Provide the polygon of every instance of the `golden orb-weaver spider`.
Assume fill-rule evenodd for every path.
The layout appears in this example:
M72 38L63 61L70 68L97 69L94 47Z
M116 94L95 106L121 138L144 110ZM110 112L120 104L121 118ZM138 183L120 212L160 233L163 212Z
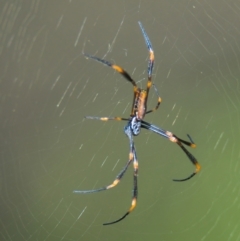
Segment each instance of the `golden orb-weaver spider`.
M191 175L186 178L182 179L174 179L174 181L185 181L191 178L200 171L201 168L195 157L183 146L183 144L194 148L196 146L189 135L187 135L190 141L190 142L183 140L179 138L170 131L166 131L156 126L144 121L143 119L145 115L157 110L161 102L161 98L156 87L152 82L152 74L154 63L154 52L150 40L141 23L142 22L138 22L140 27L148 49L149 51L148 75L147 85L146 89L142 89L138 87L136 83L131 77L124 69L117 65L111 63L107 61L91 55L85 54L84 55L89 58L93 59L106 65L112 68L124 76L126 80L133 84L133 93L134 91L133 102L130 116L129 118L115 117L98 117L86 116L87 119L94 119L104 121L112 120L123 121L128 121L127 125L125 126L124 131L127 136L129 140L130 146L129 159L124 167L116 177L112 184L106 186L98 189L92 190L76 190L72 192L79 194L93 193L109 189L114 187L118 184L125 173L129 165L133 162L134 173L133 192L132 200L131 205L127 212L120 218L116 220L111 222L105 223L102 225L107 225L116 223L122 220L129 214L133 211L136 206L137 202L138 189L137 186L138 162L135 148L134 144L133 137L139 135L141 128L143 128L154 132L164 137L169 139L170 141L178 144L187 156L191 162L195 165L196 169ZM158 101L156 107L152 109L147 111L147 102L149 91L152 84L158 96Z

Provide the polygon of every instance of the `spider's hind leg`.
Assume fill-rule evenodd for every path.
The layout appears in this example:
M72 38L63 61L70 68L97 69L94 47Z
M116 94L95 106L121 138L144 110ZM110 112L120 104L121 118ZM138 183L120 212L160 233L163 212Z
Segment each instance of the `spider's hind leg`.
M119 183L121 179L124 175L127 170L128 167L133 160L132 156L131 158L130 156L129 159L125 166L124 167L116 177L114 181L113 180L112 184L106 186L98 189L90 190L74 190L73 193L80 194L84 194L98 192L102 191L107 190L114 187Z
M194 166L195 164L195 170L191 175L186 178L182 179L173 179L173 181L179 181L177 182L185 181L190 179L198 173L201 169L201 167L197 160L183 145L184 144L193 148L197 147L196 146L196 145L193 141L190 135L187 135L190 141L190 142L183 140L179 138L175 135L173 135L173 138L176 138L176 141L175 141L178 145L184 152L192 163Z
M120 222L122 220L132 212L135 208L137 204L138 188L137 182L138 172L138 163L137 156L133 140L132 131L129 123L127 126L126 125L124 131L127 136L128 136L129 140L130 148L129 156L129 160L132 160L133 162L133 167L134 171L133 178L133 188L132 201L130 207L126 213L120 218L114 221L113 221L106 223L102 224L105 225L109 225Z

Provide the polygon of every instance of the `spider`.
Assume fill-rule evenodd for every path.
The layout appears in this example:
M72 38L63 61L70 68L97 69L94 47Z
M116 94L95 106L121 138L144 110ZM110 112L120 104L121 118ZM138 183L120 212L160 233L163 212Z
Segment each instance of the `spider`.
M146 89L142 89L138 87L136 83L128 73L124 69L117 65L111 63L107 61L91 55L83 53L86 57L97 61L112 68L121 74L128 81L133 85L133 102L130 116L129 118L115 117L100 117L86 116L87 119L92 119L104 121L112 120L123 121L127 121L124 131L128 138L130 147L129 158L126 164L111 184L101 188L93 190L76 190L72 192L80 194L92 193L107 190L116 186L120 181L124 175L127 170L128 166L133 163L134 174L133 175L133 192L131 205L127 212L120 218L114 221L105 223L102 225L108 225L116 223L122 220L134 210L136 206L137 202L138 188L137 184L138 168L138 161L134 143L133 136L139 135L141 128L147 129L168 139L172 142L177 143L180 148L182 149L189 159L195 166L195 171L191 175L186 178L182 179L172 179L175 181L184 181L188 180L198 173L201 168L195 157L183 146L185 145L189 146L193 148L196 147L191 137L187 135L190 141L186 141L177 137L176 135L169 131L166 131L158 127L143 120L145 115L157 110L159 107L161 102L161 98L157 89L152 82L152 74L154 63L154 52L150 40L141 23L142 22L138 22L146 44L149 52L149 59L147 71L148 75L147 85ZM147 110L147 102L149 91L153 85L154 89L158 96L158 100L156 106L152 110Z

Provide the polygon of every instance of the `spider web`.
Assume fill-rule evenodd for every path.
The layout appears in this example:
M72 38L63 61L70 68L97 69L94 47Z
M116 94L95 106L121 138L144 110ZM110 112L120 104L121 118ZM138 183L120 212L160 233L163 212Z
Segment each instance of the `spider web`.
M240 1L209 0L205 1L69 1L56 1L37 0L30 3L23 1L5 1L0 4L0 62L1 74L0 78L1 116L0 204L1 209L0 224L0 240L32 240L182 240L189 241L193 240L210 241L214 240L233 241L240 240L239 161L239 146L237 140L239 130L240 22ZM198 147L190 150L202 166L201 172L191 180L181 183L172 182L172 178L185 178L195 169L179 147L163 138L145 130L135 139L135 143L139 162L139 194L137 209L120 223L105 227L102 223L114 220L122 216L130 206L132 185L132 166L117 187L109 191L86 195L75 195L71 191L97 188L110 184L127 161L129 150L128 140L123 132L124 122L111 121L107 122L85 120L84 115L128 117L132 102L132 86L113 70L82 56L83 51L109 60L125 68L143 89L146 84L148 53L138 23L140 19L152 42L156 58L153 79L163 100L158 111L146 116L145 120L172 132L184 139L189 132ZM157 98L152 89L148 102L149 109L156 105Z

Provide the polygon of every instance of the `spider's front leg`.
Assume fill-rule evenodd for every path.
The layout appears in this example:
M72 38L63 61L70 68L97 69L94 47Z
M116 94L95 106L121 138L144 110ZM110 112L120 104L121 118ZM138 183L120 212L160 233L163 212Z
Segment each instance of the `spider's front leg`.
M98 120L105 121L111 120L124 121L128 121L129 119L130 118L115 117L103 117L89 116L85 116L86 119Z

